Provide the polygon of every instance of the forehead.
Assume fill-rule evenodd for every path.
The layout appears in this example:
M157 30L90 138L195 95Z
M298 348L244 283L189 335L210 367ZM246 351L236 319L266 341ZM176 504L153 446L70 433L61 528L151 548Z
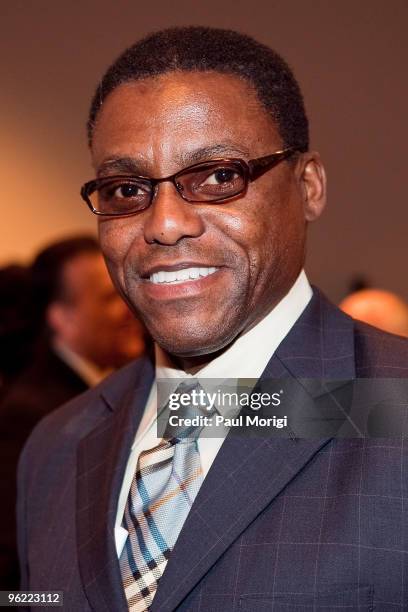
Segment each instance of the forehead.
M249 83L235 76L211 72L175 72L121 85L108 95L98 115L94 131L92 151L95 165L102 163L106 157L125 154L145 158L146 163L152 163L169 154L174 159L198 148L218 144L242 149L242 154L248 148L248 155L256 155L254 148L260 151L260 155L281 144L281 140L276 125L261 103Z

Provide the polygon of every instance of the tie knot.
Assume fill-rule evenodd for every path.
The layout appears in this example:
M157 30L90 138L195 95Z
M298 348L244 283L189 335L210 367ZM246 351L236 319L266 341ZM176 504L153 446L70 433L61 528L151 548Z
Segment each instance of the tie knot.
M210 404L203 388L197 380L193 379L188 381L183 381L174 392L173 397L178 397L178 407L176 411L168 410L166 415L169 417L163 437L168 440L170 440L174 443L191 440L197 440L202 430L205 426L206 417L210 417L215 411L213 407L210 411Z

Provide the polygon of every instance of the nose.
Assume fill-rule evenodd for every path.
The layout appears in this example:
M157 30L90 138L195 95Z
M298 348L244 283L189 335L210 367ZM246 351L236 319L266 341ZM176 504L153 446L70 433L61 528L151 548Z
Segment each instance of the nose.
M166 245L174 245L184 238L190 238L199 237L204 231L204 222L200 214L199 207L182 199L175 187L171 182L166 182L158 185L153 201L147 212L144 228L144 235L146 242L150 244L155 243Z

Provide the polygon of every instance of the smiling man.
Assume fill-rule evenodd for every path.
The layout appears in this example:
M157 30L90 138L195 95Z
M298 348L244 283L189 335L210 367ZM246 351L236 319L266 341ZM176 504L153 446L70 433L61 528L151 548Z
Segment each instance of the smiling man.
M101 246L114 284L132 309L141 318L156 342L155 365L146 359L136 362L42 422L29 440L20 465L20 552L24 588L64 591L65 610L193 611L350 609L367 610L380 601L382 610L403 609L407 545L398 532L406 519L402 500L406 492L402 438L381 443L366 439L302 438L296 430L288 437L205 437L203 427L171 437L157 434L157 414L164 406L155 393L158 378L172 381L172 393L196 395L214 378L293 381L328 379L336 382L362 377L406 377L407 342L351 320L310 287L303 270L307 225L319 217L325 205L325 174L319 155L309 150L308 124L299 87L286 63L270 49L237 32L195 27L166 30L152 35L130 47L104 75L90 108L89 141L96 177L82 186L82 197L98 217ZM308 410L305 395L297 395L296 410ZM314 384L307 386L309 400L319 396Z

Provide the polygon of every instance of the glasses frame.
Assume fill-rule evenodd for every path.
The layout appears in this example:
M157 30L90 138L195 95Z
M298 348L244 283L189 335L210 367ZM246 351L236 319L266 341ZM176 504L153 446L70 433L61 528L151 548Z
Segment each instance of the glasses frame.
M300 151L292 146L262 157L246 161L240 158L218 158L194 164L166 177L156 178L127 174L115 175L94 179L85 183L82 187L80 193L82 198L94 214L99 216L122 217L134 215L150 207L156 194L158 184L165 182L172 182L177 192L183 200L193 203L207 204L220 203L233 199L246 192L249 182L253 182L282 161L287 159ZM210 167L219 163L239 164L243 172L244 186L242 190L231 196L217 198L209 200L197 200L186 196L183 192L182 187L176 180L181 176L188 173L195 168L203 168ZM140 179L151 184L151 194L150 201L144 206L135 211L125 212L103 212L96 209L92 204L90 197L93 193L102 187L107 183L119 179Z

